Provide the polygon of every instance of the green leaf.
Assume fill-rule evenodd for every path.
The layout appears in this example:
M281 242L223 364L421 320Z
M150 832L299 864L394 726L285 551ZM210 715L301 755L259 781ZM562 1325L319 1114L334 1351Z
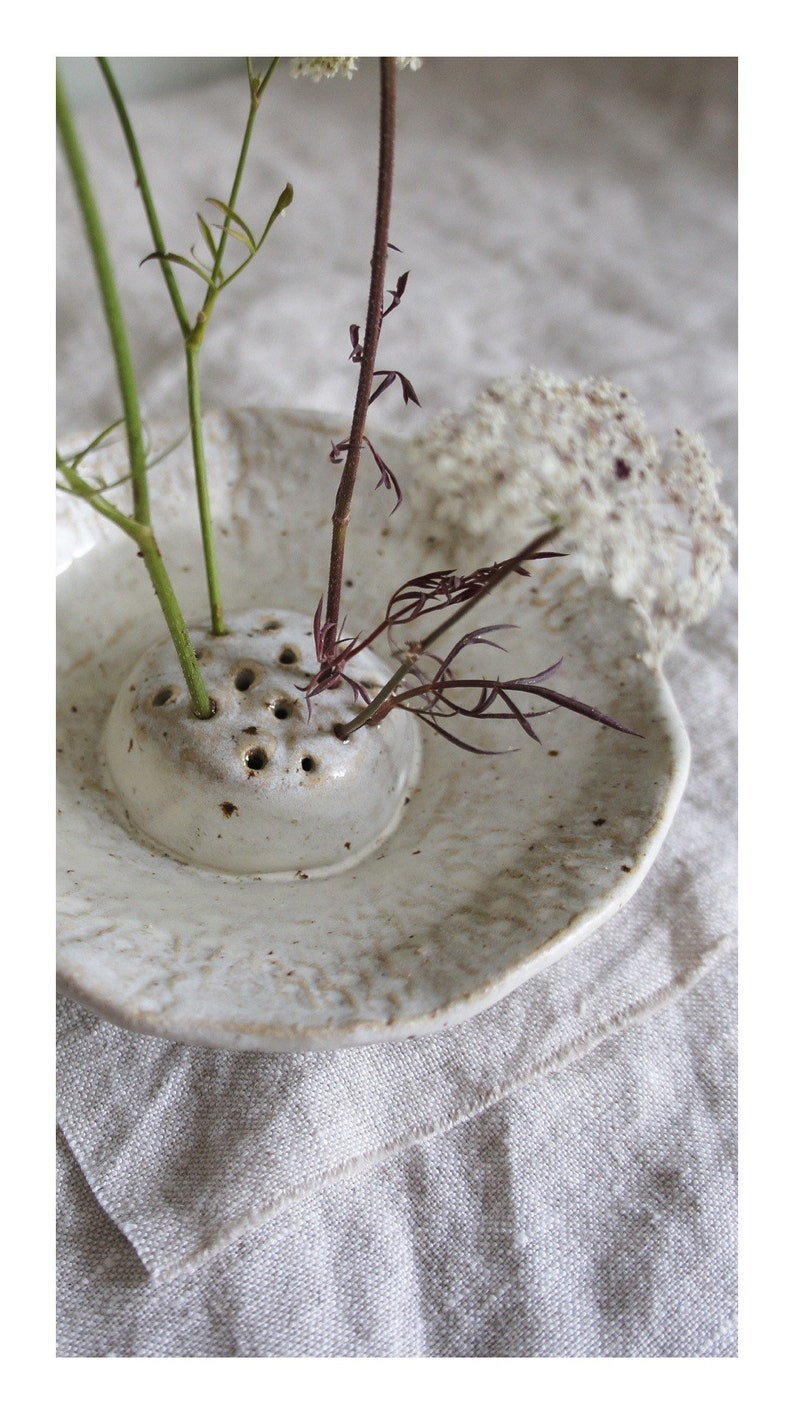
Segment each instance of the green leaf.
M251 255L255 254L257 248L245 234L230 227L225 227L227 234L241 242L249 251Z
M214 261L217 256L217 248L209 226L200 213L196 213L198 224L206 244Z
M215 287L212 279L201 266L179 255L169 252L165 253L153 252L141 261L141 265L151 259L155 259L165 262L178 264L194 272L212 288Z
M200 258L196 252L195 246L191 246L191 253L197 265L201 266L201 269L207 271L210 275L214 269L211 265L207 264Z
M227 218L227 222L235 222L248 238L252 250L255 245L255 241L252 231L239 215L229 206L225 203L215 198L206 198L209 204L213 205L223 213ZM235 233L227 223L228 234L235 234Z
M292 203L294 195L294 190L291 183L287 182L276 203L263 233L257 245L257 249L261 248L275 221L280 214Z
M99 447L113 431L124 424L124 418L122 417L113 422L96 436L86 447L74 454L69 463L72 469L76 468L84 458ZM59 456L59 464L64 459Z

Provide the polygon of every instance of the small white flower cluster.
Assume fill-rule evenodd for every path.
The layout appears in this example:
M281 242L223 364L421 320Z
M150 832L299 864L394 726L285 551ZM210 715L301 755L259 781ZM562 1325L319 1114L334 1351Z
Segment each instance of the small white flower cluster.
M349 79L357 69L357 59L353 57L292 58L291 72L294 77L307 76L318 83L323 77L332 77L341 72ZM402 69L407 67L414 71L420 67L422 62L421 58L411 57L409 58L397 58L397 67Z
M318 82L324 77L332 77L342 71L349 80L357 69L356 57L307 57L292 59L291 72L294 77L310 77L313 81Z
M526 379L504 379L486 388L465 413L448 413L410 443L414 480L413 504L446 548L479 552L482 559L507 557L547 522L563 526L560 547L572 550L587 581L608 578L616 595L634 601L646 612L650 658L658 661L687 627L703 619L718 600L736 526L717 489L721 478L700 437L677 430L669 447L661 454L632 396L601 378L569 382L536 370Z

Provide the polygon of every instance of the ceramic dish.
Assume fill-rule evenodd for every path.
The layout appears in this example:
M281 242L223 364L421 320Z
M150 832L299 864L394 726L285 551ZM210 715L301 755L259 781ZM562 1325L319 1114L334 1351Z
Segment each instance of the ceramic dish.
M59 530L59 985L67 993L123 1027L180 1040L235 1049L309 1051L425 1034L454 1024L490 1005L577 944L628 900L651 865L673 817L686 777L689 744L662 673L642 662L642 620L606 588L586 587L565 561L549 562L495 596L486 620L517 623L496 666L487 648L484 663L503 677L538 671L563 656L556 684L643 733L639 740L558 710L537 722L542 746L496 724L478 729L477 742L493 747L520 746L514 753L475 757L426 732L420 773L398 828L376 851L344 872L323 878L237 876L180 863L131 831L104 770L100 741L113 700L132 663L164 630L150 585L129 541L80 502L63 496ZM227 607L239 611L264 603L311 614L324 588L334 469L325 470L330 442L345 432L320 415L242 411L207 417L212 489ZM443 565L407 511L386 519L388 506L365 473L348 547L347 613L351 626L364 624L405 578ZM188 449L183 444L152 473L157 536L190 620L202 620L204 591ZM96 464L110 481L123 462L112 448ZM380 439L393 470L400 470L401 442ZM155 439L166 443L174 429L165 427Z

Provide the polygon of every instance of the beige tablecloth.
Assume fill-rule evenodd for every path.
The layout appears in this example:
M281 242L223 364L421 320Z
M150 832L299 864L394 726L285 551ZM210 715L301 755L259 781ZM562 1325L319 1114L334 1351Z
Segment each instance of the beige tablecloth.
M263 1056L206 1050L129 1034L64 999L59 1006L59 1351L61 1356L726 1357L735 1355L735 584L731 579L718 609L670 656L667 672L692 740L693 762L685 799L655 869L631 903L588 941L489 1011L438 1037L323 1055ZM563 375L603 374L633 390L662 439L674 425L702 431L735 494L735 64L721 60L431 60L400 79L400 126L393 234L412 271L399 332L423 411L376 403L379 424L409 435L446 406L462 407L492 378L540 366ZM343 349L348 323L363 316L370 238L377 66L366 60L354 79L311 84L279 69L263 109L248 171L251 195L291 179L297 201L250 279L241 278L206 341L206 403L308 406L348 414L355 376ZM131 104L172 249L188 247L203 197L227 187L245 112L245 75ZM179 413L182 371L174 329L152 265L137 269L150 245L114 122L103 106L79 114L94 170L101 182L151 418ZM63 433L105 426L118 412L79 224L65 180L59 196L59 424Z

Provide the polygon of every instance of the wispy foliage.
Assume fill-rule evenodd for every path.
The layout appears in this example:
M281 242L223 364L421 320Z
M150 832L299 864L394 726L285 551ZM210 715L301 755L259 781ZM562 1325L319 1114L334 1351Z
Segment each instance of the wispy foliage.
M559 670L563 659L533 675L502 680L497 676L458 673L460 655L476 645L505 650L493 637L515 626L504 622L476 628L459 636L443 657L431 650L437 641L511 574L529 576L529 562L563 556L545 547L557 533L554 529L537 537L517 555L461 575L445 569L411 578L392 594L382 619L367 635L336 639L331 625L323 623L321 599L315 615L315 647L320 667L305 689L308 700L345 682L353 689L355 701L365 701L355 720L338 731L344 737L366 724L377 725L394 708L408 709L439 735L466 750L481 754L503 753L469 742L443 724L451 719L512 721L535 741L539 739L531 721L560 707L627 734L637 734L600 710L544 684ZM372 698L350 672L355 657L384 634L399 665L388 683ZM447 608L454 611L421 640L398 644L393 630ZM527 698L538 697L550 704L536 710Z
M236 210L218 198L208 197L206 201L225 216L222 224L213 222L211 227L199 212L197 217L200 233L210 259L209 264L197 254L195 246L191 247L191 258L169 251L153 251L143 258L141 265L153 259L186 268L196 275L208 286L211 293L216 295L240 275L261 249L277 218L292 202L294 194L292 185L288 182L279 195L261 235L257 238L249 226ZM228 236L244 246L248 253L244 259L226 275L222 270L223 240ZM213 234L213 230L219 231L219 240Z

